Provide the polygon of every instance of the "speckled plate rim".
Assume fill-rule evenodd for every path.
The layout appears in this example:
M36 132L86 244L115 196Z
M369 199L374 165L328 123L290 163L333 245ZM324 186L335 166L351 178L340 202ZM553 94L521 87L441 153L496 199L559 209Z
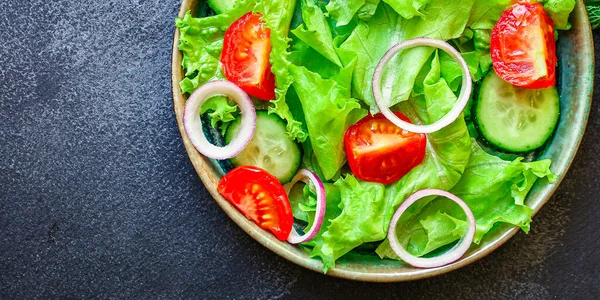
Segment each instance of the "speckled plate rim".
M559 145L553 148L554 140L541 157L559 157L554 159L552 169L560 178L553 184L537 182L528 196L527 203L537 213L550 198L564 178L575 156L583 137L591 107L594 73L594 48L591 28L582 0L578 0L577 5L571 19L573 27L565 36L570 36L568 40L577 41L576 46L566 42L567 38L563 37L559 40L559 50L564 49L576 50L577 61L568 60L561 66L562 74L561 90L571 89L573 97L576 101L565 111L561 112L561 118L556 135L561 137ZM182 56L177 46L179 42L179 31L177 28L174 35L172 62L172 88L175 114L185 148L196 171L206 188L226 214L241 228L254 239L275 253L296 264L322 274L322 262L310 258L306 252L287 243L278 241L274 236L258 227L232 206L217 192L216 187L221 176L218 169L211 160L198 153L193 146L183 127L182 118L186 99L179 88L179 83L183 77L181 65ZM417 269L401 264L379 267L373 267L362 264L350 264L338 263L327 275L353 280L373 282L396 282L416 280L444 274L472 263L490 254L518 232L517 228L503 226L497 230L480 245L471 248L463 258L452 264L443 267L431 269ZM179 13L180 18L189 10L197 0L183 0ZM570 131L568 127L576 129ZM570 124L566 128L564 124Z

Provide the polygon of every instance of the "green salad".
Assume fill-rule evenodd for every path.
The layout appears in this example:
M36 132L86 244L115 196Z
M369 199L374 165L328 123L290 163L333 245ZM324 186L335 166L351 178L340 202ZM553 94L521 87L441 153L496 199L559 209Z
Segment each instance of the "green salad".
M431 259L457 248L470 235L466 246L479 243L501 223L520 227L525 232L529 232L533 211L525 201L536 180L555 182L550 160L536 159L553 135L560 116L560 97L555 86L557 30L569 30L569 15L575 7L575 0L516 1L502 0L257 0L215 0L199 3L196 9L177 19L185 77L180 84L182 92L190 95L184 119L187 132L200 153L220 161L226 172L218 191L258 226L306 250L312 258L323 261L323 272L335 267L336 261L349 252L374 253L383 259L401 259L416 267L427 267L399 257L398 247L416 258ZM457 117L447 124L434 126L457 107ZM441 191L436 194L418 194L425 189ZM307 182L303 189L296 181Z

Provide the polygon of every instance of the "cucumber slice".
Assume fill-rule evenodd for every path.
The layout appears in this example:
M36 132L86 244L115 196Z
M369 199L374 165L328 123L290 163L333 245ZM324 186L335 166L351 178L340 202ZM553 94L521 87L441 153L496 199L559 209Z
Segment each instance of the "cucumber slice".
M543 146L553 133L558 122L560 111L560 97L555 87L544 89L525 89L516 87L502 79L492 70L486 76L481 84L478 97L475 103L475 121L484 138L497 148L510 152L521 153L530 151Z
M236 0L208 0L208 5L218 14L220 14L226 12L230 10L234 7Z
M260 167L278 178L281 183L286 183L290 181L300 168L302 155L299 145L293 140L286 135L286 126L283 120L275 115L270 115L265 111L257 111L256 130L253 138L244 150L237 156L229 160L236 166L253 166ZM240 129L241 123L241 117L238 117L228 128L225 135L225 140L227 144L236 136Z

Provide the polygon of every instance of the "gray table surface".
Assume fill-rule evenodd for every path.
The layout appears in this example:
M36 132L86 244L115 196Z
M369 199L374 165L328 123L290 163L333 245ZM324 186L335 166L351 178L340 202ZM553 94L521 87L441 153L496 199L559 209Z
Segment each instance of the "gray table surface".
M593 105L588 130L573 166L555 195L535 219L529 236L521 233L488 257L469 266L446 275L416 282L391 284L358 283L329 277L306 270L279 257L250 238L226 216L208 194L194 171L182 145L173 111L170 80L170 58L175 16L180 1L137 0L83 1L2 0L0 9L0 299L23 298L282 298L377 298L402 296L416 298L565 298L600 296L600 236L599 181L600 124L598 95ZM600 34L596 32L596 45L600 46Z

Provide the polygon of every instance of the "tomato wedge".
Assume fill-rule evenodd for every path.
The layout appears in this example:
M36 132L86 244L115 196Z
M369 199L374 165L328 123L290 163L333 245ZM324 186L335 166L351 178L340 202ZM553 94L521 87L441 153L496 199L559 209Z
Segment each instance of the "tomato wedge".
M553 21L546 13L543 7L539 2L534 4L515 4L504 12L492 31L491 42L491 52L494 69L498 75L506 81L516 86L535 89L547 88L555 85L556 79L556 68L557 60Z
M275 97L275 82L274 75L271 70L271 64L269 60L271 51L270 33L270 29L263 27L264 23L261 19L262 15L259 13L247 13L231 25L225 34L221 61L226 78L237 85L250 95L258 98L262 100L273 100Z
M285 241L290 234L294 220L289 200L285 190L277 178L264 170L256 167L244 166L233 169L220 180L218 187L218 192L222 195L248 218L253 221L262 228L270 231L280 240Z
M369 115L350 127L345 134L345 148L351 170L354 175L361 180L386 184L397 181L415 167L423 162L425 156L426 140L426 135L414 133L403 130L392 123L381 114L373 116ZM404 121L410 122L406 116L398 112L394 113Z

